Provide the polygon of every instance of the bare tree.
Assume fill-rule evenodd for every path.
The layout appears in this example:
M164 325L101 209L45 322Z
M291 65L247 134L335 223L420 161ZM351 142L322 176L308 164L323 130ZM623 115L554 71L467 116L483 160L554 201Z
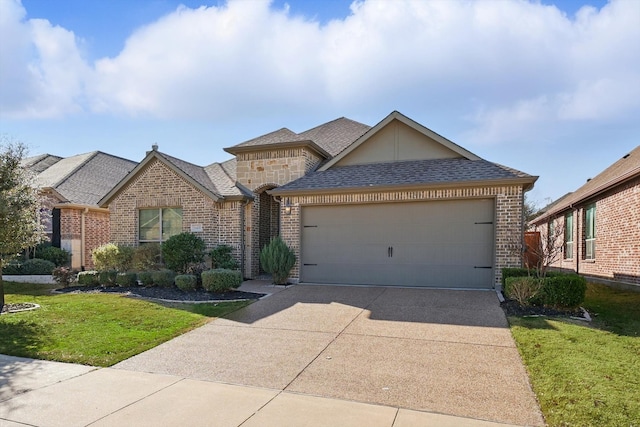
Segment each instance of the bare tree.
M525 238L523 242L521 235L514 235L509 244L512 253L517 254L522 260L526 268L533 269L537 277L545 277L549 267L562 257L564 242L564 223L557 217L550 217L544 225L540 226L536 226L535 230L525 233Z
M38 243L42 238L42 226L39 221L38 212L39 205L37 191L31 185L31 174L20 164L26 153L26 147L21 143L17 143L3 134L0 138L0 311L4 306L5 302L2 275L2 269L6 264L23 250Z

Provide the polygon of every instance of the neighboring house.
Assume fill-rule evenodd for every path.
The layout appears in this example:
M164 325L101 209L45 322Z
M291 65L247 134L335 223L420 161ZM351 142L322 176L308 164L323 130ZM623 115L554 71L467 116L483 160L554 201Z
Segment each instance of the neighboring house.
M162 153L155 146L134 170L98 203L110 209L112 242L134 245L161 241L178 232L191 231L203 238L210 248L223 243L232 246L247 278L260 276L259 251L273 236L280 234L299 258L290 276L293 282L479 288L499 287L501 267L522 265L509 243L523 232L523 193L533 187L536 177L484 160L399 113L393 112L373 128L343 117L298 134L285 128L225 149L234 159L201 167Z
M554 234L558 236L558 247L562 246L562 250L552 267L576 272L593 278L640 285L640 145L595 177L587 181L583 186L549 206L545 212L530 222L530 228L538 230L544 235ZM561 234L548 231L561 228Z
M68 250L72 254L71 264L74 269L93 268L91 250L110 241L109 211L98 206L97 202L135 167L137 163L97 151L65 158L46 154L24 159L21 165L35 173L34 185L38 188L42 200L40 214L52 245Z

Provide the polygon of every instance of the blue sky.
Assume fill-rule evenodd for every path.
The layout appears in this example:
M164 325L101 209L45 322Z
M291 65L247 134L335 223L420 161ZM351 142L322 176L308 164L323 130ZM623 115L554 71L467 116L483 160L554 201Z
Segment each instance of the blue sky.
M633 0L536 1L516 0L367 0L355 2L340 0L183 0L0 0L0 132L28 144L32 155L45 152L65 156L98 150L139 161L154 142L162 151L201 165L230 158L223 148L286 126L297 133L343 115L373 126L395 109L490 161L501 163L541 177L529 197L541 205L574 189L640 144L640 50L634 47L640 39L640 2Z

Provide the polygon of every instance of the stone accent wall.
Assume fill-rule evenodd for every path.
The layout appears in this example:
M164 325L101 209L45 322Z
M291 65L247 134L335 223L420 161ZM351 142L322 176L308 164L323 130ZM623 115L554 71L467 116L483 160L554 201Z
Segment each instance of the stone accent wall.
M332 194L297 196L289 197L293 206L290 214L286 214L282 206L281 211L281 235L283 239L296 253L298 260L291 273L291 279L299 280L300 270L300 219L301 207L311 205L353 204L408 201L450 200L472 198L494 198L496 203L495 214L495 286L499 288L501 281L501 268L506 267L521 267L521 260L519 254L513 250L514 237L520 239L522 235L522 207L523 191L521 186L502 186L498 187L477 187L427 190L393 191L362 193Z
M551 267L577 272L589 276L625 283L640 284L640 216L640 178L636 178L622 186L607 192L594 201L582 204L573 209L574 217L574 247L571 258L566 259L562 255ZM591 203L595 203L596 230L595 259L586 259L585 210ZM564 214L557 219L557 226L564 227ZM547 224L538 224L539 229L546 230Z
M276 186L280 186L299 178L317 166L323 160L317 154L305 147L297 147L299 148L282 149L241 153L237 154L237 181L247 187L254 191L266 184L273 184Z
M202 225L202 232L194 232L211 248L219 244L228 244L234 248L233 254L239 262L241 255L241 214L242 202L236 201L218 203L200 191L160 161L154 160L135 176L109 205L111 221L111 242L136 246L139 238L138 225L139 209L172 207L181 208L183 215L182 231L189 232L192 224Z

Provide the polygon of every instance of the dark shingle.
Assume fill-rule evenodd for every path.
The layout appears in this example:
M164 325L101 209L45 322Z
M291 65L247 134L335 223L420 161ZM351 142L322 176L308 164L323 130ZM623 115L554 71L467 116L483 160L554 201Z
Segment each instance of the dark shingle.
M303 139L312 141L325 150L332 156L336 155L369 130L370 126L343 117L313 128L299 134L299 136Z
M425 184L460 183L474 181L527 178L534 178L525 173L483 160L471 160L460 158L446 159L422 160L345 166L311 173L297 180L278 188L275 192L291 190L310 190L360 188Z

